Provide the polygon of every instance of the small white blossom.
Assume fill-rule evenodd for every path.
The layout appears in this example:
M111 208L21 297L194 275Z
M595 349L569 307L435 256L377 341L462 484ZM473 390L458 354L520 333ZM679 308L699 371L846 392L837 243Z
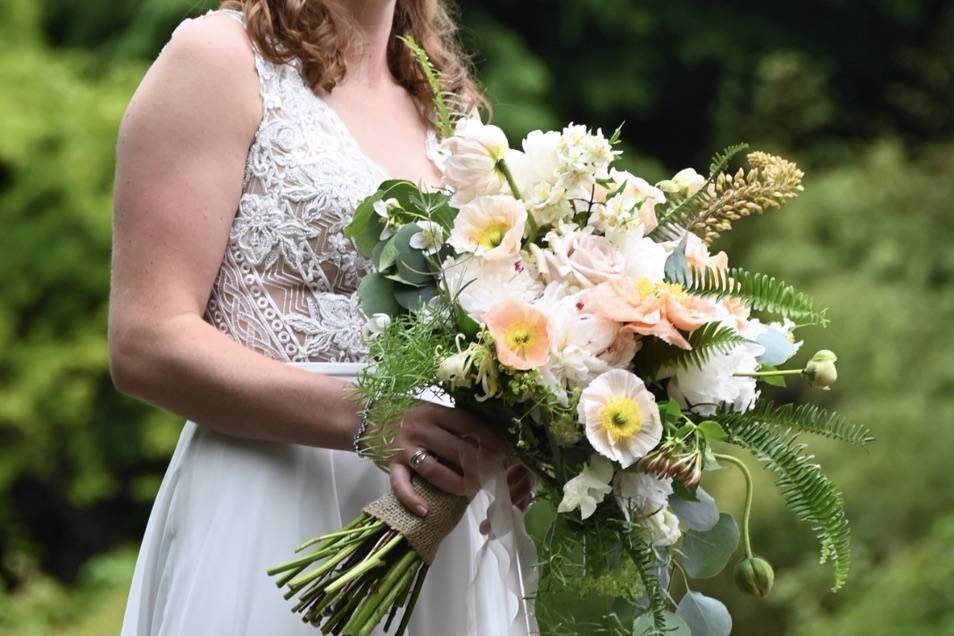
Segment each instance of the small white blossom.
M387 239L394 235L396 231L396 224L392 215L395 210L400 210L401 206L397 199L393 198L375 201L372 205L374 212L380 217L384 227L380 235L381 240Z
M679 519L669 508L665 508L647 518L644 523L648 527L653 544L660 547L670 546L677 542L681 536L681 531L679 527Z
M426 254L430 255L438 252L443 247L445 234L444 228L440 224L430 221L416 221L420 230L411 236L409 242L410 247L421 250Z
M376 313L368 318L363 328L363 334L366 340L378 335L387 329L391 323L391 318L388 314L382 313Z
M593 455L588 463L581 473L564 484L564 496L558 507L558 513L567 513L579 508L582 520L590 517L595 511L597 505L613 490L609 484L613 476L613 466L610 461L598 455Z

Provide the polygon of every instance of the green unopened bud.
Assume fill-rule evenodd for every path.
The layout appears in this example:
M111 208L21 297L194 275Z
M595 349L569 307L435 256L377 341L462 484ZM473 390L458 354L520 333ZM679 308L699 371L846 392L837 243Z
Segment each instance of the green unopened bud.
M828 390L837 381L837 370L835 364L837 360L837 356L829 350L820 350L809 360L803 372L817 389Z
M734 570L734 576L737 586L744 591L759 598L765 597L772 589L774 582L774 571L771 565L764 559L757 557L752 557L739 561Z

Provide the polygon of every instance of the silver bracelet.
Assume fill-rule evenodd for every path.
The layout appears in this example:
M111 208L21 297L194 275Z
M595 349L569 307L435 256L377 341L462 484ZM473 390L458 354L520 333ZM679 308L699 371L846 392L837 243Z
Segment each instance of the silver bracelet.
M367 458L366 451L362 444L362 441L366 434L370 424L368 417L368 413L370 408L370 401L362 411L361 420L354 433L352 439L353 450L360 458Z

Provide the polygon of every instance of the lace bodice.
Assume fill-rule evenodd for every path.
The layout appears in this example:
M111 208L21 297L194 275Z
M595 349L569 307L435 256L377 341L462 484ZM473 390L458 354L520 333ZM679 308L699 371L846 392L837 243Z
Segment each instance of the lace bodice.
M388 177L383 169L367 157L336 112L304 83L297 63L273 64L255 52L255 62L261 87L262 117L246 160L242 195L230 232L227 248L204 315L217 329L258 352L283 361L361 361L366 354L360 333L364 320L355 290L370 264L358 254L343 233L358 203ZM428 135L428 157L436 158L433 132ZM241 22L241 12L223 11Z

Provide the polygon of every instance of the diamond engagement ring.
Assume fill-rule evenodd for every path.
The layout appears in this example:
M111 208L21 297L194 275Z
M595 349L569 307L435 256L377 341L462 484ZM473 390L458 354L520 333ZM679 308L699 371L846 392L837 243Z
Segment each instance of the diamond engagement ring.
M410 467L414 470L417 471L427 458L429 454L425 449L421 448L416 451L411 457L409 463Z

